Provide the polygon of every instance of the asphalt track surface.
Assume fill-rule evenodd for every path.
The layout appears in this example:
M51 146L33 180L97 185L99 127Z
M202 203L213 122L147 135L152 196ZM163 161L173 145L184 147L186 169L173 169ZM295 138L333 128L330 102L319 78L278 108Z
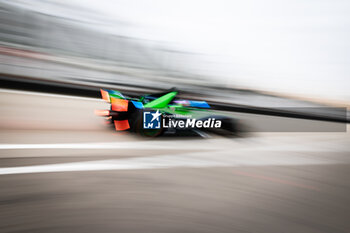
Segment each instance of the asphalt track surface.
M148 140L111 131L103 124L103 120L93 114L95 109L102 109L107 105L100 100L76 97L1 90L0 145L0 232L204 232L350 232L350 137L348 132L261 132L230 139L216 136L207 139L174 137ZM231 113L253 128L261 125L258 116ZM313 121L307 121L306 125L318 125Z

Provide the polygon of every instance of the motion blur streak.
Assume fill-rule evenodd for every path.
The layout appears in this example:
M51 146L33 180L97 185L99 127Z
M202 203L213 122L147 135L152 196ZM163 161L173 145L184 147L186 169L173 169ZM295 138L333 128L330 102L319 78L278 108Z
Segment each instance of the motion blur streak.
M95 115L100 116L109 116L110 112L109 110L95 110Z
M350 116L344 110L350 107L349 95L350 49L349 43L350 1L298 1L168 0L0 0L0 233L7 233L131 233L135 232L156 233L231 233L235 232L274 233L348 233L350 228ZM232 138L197 131L197 135L166 135L152 139L113 130L111 117L105 121L93 113L95 109L110 109L110 104L97 97L110 100L103 90L117 90L130 97L136 107L135 96L159 93L174 86L179 90L179 99L196 100L200 102L178 102L188 107L195 105L205 107L204 100L220 115L234 118L244 132ZM282 112L283 107L293 112L287 114L270 114ZM125 101L120 110L127 110ZM342 107L339 112L332 107ZM101 115L109 112L97 111Z

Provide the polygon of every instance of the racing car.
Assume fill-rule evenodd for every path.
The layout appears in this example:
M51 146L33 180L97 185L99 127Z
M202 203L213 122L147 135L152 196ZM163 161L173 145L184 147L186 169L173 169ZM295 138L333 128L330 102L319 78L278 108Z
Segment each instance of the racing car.
M206 101L188 100L177 98L179 91L173 88L164 92L142 95L135 97L129 97L116 90L100 89L102 99L111 104L109 110L96 110L97 115L105 117L107 123L111 124L116 131L127 131L136 133L142 136L150 137L154 137L166 134L168 135L175 134L184 134L184 133L202 136L212 133L228 136L236 135L237 131L237 127L236 120L226 115L218 114L212 110L210 106Z

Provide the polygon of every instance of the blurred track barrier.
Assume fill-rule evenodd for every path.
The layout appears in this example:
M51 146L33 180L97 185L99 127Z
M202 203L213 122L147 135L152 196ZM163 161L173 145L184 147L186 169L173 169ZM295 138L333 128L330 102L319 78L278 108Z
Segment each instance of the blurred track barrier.
M319 107L282 107L278 108L274 107L262 107L220 102L210 96L197 95L186 92L182 94L182 95L189 99L194 98L199 98L208 102L213 109L223 111L236 112L274 116L322 121L326 121L342 123L341 128L337 127L335 131L337 132L341 131L342 132L346 131L346 123L350 122L349 116L347 116L347 108L334 108L325 106ZM3 74L0 74L0 79L4 88L18 89L34 91L73 95L78 96L86 96L96 98L101 98L99 88L112 88L121 91L127 95L133 96L148 93L153 93L159 91L149 88L135 87L117 86L113 85L107 86L98 86L85 84L85 85L78 84L28 78L17 76L11 76Z

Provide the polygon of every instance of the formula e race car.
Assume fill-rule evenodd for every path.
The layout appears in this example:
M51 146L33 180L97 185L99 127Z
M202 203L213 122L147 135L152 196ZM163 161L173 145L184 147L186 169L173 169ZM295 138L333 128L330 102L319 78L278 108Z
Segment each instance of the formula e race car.
M237 134L237 125L235 120L228 116L218 114L211 110L209 104L204 101L185 100L177 98L178 91L174 88L164 92L138 96L137 98L124 96L121 92L113 90L101 89L102 98L110 104L110 110L96 110L97 115L105 117L108 123L112 125L116 131L128 131L137 133L143 136L154 137L164 134L190 134L202 136L212 133L228 136Z

